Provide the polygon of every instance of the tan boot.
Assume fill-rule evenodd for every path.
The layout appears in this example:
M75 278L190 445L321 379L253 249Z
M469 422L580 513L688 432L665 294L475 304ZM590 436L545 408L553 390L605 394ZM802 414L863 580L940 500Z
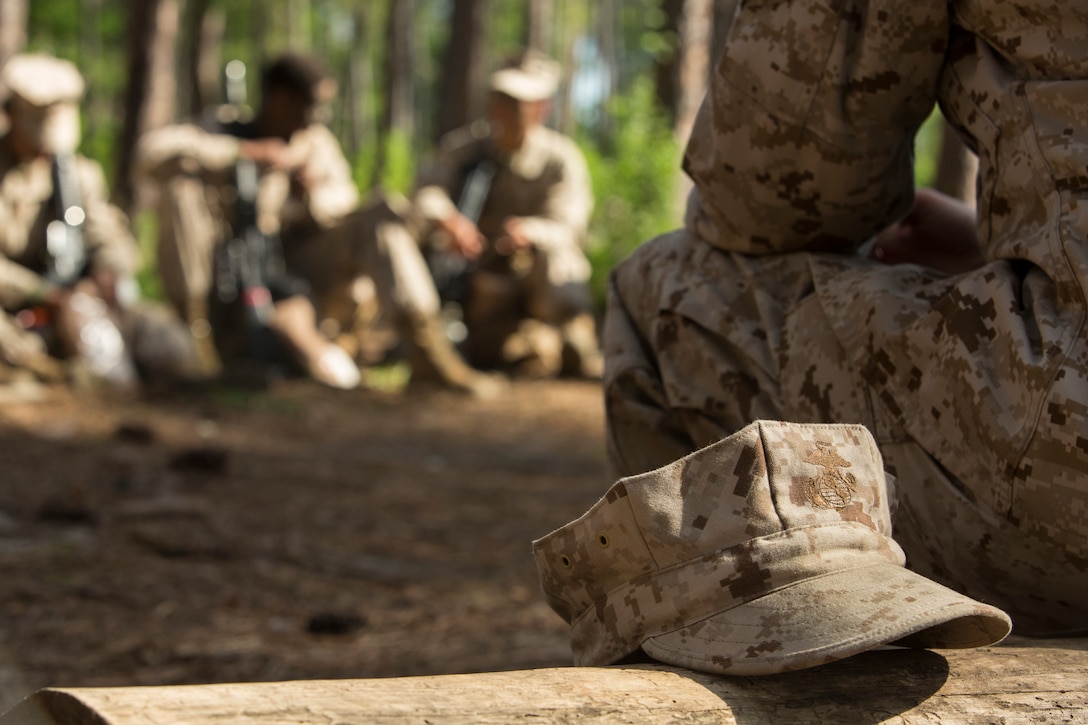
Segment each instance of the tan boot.
M473 369L459 355L446 335L441 319L436 317L411 317L402 323L404 341L408 347L408 359L412 370L411 383L431 382L453 390L481 397L495 397L507 388L505 378Z
M604 363L596 330L596 321L591 313L582 313L562 325L560 330L563 340L563 375L593 379L600 379L603 374Z
M502 352L504 367L509 369L514 377L533 379L544 379L558 377L562 364L563 342L558 329L551 325L534 319L524 319L519 324L517 330L504 341Z

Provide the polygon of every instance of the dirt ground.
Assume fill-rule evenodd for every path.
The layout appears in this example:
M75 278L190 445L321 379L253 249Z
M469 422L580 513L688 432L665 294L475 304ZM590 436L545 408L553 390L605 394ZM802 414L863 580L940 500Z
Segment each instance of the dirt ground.
M305 381L288 381L262 394L223 388L138 400L53 389L37 402L0 401L0 713L43 686L107 686L403 676L569 665L567 627L542 601L529 542L582 514L609 485L603 445L603 413L598 383L579 381L521 382L497 400L473 400L440 391L332 391Z

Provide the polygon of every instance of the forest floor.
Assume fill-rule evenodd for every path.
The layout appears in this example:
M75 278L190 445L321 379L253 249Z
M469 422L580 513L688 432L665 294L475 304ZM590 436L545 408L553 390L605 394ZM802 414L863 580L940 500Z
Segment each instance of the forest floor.
M568 629L543 601L530 548L531 541L581 515L608 487L599 383L581 381L519 382L497 400L475 400L439 391L332 391L305 381L288 381L260 394L225 388L150 398L122 398L52 389L35 401L0 400L0 712L44 686L107 686L403 676L569 665Z

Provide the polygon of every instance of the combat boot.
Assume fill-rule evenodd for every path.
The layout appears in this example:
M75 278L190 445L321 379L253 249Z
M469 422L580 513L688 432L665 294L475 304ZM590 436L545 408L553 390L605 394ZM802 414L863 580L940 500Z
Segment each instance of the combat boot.
M596 330L596 323L592 314L587 312L579 314L561 326L560 331L563 341L563 355L562 372L564 376L600 379L603 375L604 363Z
M511 371L512 376L517 378L538 379L555 378L560 374L563 358L563 341L557 328L544 322L529 318L521 321L515 332L504 341L502 348L503 368Z
M446 388L480 397L494 397L506 389L506 381L504 377L475 370L462 359L446 335L444 325L439 317L408 316L402 323L402 338L406 344L408 360L411 367L411 383L434 383Z

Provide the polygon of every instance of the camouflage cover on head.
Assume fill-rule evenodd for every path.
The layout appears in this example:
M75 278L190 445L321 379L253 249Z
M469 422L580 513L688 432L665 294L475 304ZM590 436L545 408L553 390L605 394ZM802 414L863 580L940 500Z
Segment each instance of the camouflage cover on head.
M48 153L72 153L79 147L81 132L78 103L85 90L84 80L74 63L50 56L26 54L13 56L0 71L0 80L12 124L19 124L23 131L39 148Z
M492 73L490 80L490 89L504 94L521 101L531 102L545 100L552 97L556 92L560 77L559 64L536 51L530 50L505 62L502 67Z
M25 54L12 57L4 66L0 74L0 81L6 94L19 97L36 106L47 106L55 103L76 102L82 97L85 87L84 79L75 65L68 61L46 55Z
M814 666L897 640L913 646L972 647L999 642L1011 629L1004 612L969 599L903 568L903 552L891 538L889 491L879 453L869 431L858 425L808 425L760 421L723 440L655 471L620 480L584 516L534 543L535 556L548 604L572 625L572 647L577 665L608 665L638 649L671 664L727 674L764 674Z

